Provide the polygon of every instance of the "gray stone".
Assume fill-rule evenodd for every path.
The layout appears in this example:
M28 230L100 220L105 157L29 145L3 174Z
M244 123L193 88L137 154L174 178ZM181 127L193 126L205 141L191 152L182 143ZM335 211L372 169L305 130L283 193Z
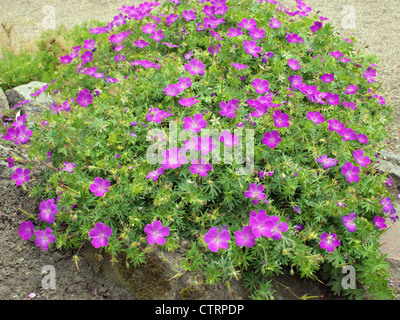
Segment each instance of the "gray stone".
M399 166L400 166L400 155L394 154L390 152L386 151L379 151L380 154L378 159L382 159L383 160L388 161Z
M377 170L382 173L387 172L389 172L389 176L395 177L400 180L400 156L386 151L379 151L380 155L378 157L378 165Z
M19 156L18 153L13 149L0 145L0 180L3 179L10 179L15 170L15 168L8 168L8 163L5 159L9 157L12 158L16 156L20 157Z
M16 168L20 167L25 169L28 161L29 161L28 156L28 148L15 148L14 146L10 147L3 146L0 141L0 180L11 180L11 175L15 173ZM43 167L39 163L35 163L32 167L30 177L39 177ZM10 168L8 167L8 163L6 159L10 157L10 158L16 159L14 167Z
M44 92L37 96L31 96L31 93L35 93L37 89L44 87L48 83L34 81L27 84L16 87L6 91L5 94L8 100L10 108L15 106L22 101L29 100L29 103L22 105L23 114L27 114L27 125L33 123L36 114L40 115L44 112L45 108L49 108L50 105L53 104L54 100L48 93Z
M1 113L5 111L9 110L9 105L8 100L1 87L0 88L0 113Z
M112 281L116 285L129 291L135 299L148 300L241 300L248 299L247 294L247 290L244 286L241 280L230 279L221 285L209 285L205 283L204 277L198 275L194 272L185 271L182 265L186 255L186 251L190 246L190 242L187 239L181 240L180 246L182 253L163 251L160 247L156 247L150 250L145 256L146 262L140 265L135 268L132 264L127 269L126 258L122 255L117 258L117 262L113 263L108 259L102 257L101 250L94 248L91 244L82 248L81 253L84 258L92 267L96 273L99 273Z

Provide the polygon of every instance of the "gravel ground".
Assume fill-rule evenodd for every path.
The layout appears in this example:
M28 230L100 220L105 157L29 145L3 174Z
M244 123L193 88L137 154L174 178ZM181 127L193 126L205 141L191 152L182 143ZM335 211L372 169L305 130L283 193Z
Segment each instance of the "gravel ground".
M37 208L37 203L27 197L27 193L10 182L2 180L0 184L0 259L0 299L29 299L27 294L36 293L35 299L132 299L131 295L126 291L117 287L107 279L93 273L92 267L79 254L79 272L69 253L57 252L44 252L34 246L32 241L24 241L17 236L18 224L26 218L17 208L21 204L24 210L34 213ZM381 61L378 65L377 81L383 81L384 99L392 104L394 123L388 129L392 137L386 142L388 146L387 151L400 154L399 136L400 104L398 93L400 67L399 58L400 1L396 0L334 0L305 0L306 4L313 8L313 12L319 11L319 15L327 16L344 38L353 34L364 46L368 46L367 52L376 54ZM33 39L48 27L52 27L52 17L57 25L71 26L86 20L95 19L107 22L120 12L116 10L123 5L132 5L139 1L105 0L93 0L89 1L79 0L1 0L0 29L2 23L11 23L18 37L14 38L14 47ZM41 287L42 269L46 265L53 265L57 272L57 290L45 290ZM346 17L354 13L356 25L354 29L346 29ZM281 3L291 7L295 4L295 0L282 0ZM395 279L396 285L400 279L397 275ZM1 199L6 199L4 204Z

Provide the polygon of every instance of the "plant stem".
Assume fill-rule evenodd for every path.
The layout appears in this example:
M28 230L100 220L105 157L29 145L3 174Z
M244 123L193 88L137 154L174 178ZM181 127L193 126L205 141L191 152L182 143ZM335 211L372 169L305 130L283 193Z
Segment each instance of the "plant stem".
M28 213L22 209L21 208L17 208L20 210L24 213L29 217L32 219L36 220L36 219L32 214Z

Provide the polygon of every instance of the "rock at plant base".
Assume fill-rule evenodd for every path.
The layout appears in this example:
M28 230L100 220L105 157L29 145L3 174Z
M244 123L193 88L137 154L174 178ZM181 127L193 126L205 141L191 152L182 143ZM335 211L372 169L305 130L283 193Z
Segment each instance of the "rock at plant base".
M190 242L182 239L180 247L173 252L163 251L159 246L152 249L145 255L145 262L136 267L130 264L128 269L126 258L122 255L118 257L116 262L112 263L109 258L109 255L104 253L104 250L95 249L90 243L81 250L81 254L92 267L94 271L108 278L118 286L127 289L135 299L146 300L248 300L247 294L248 290L242 285L241 280L230 280L223 284L219 285L211 285L205 284L204 277L200 276L193 272L185 272L181 265L185 257L186 251L190 245Z
M5 94L8 100L9 106L11 108L24 101L29 99L29 103L24 103L21 107L23 111L21 114L27 114L27 123L30 124L35 120L35 114L41 115L45 109L43 108L49 108L49 106L53 104L54 100L48 93L44 92L37 96L31 96L31 94L36 92L39 89L47 85L47 83L36 81L29 82L30 83L13 88L6 91Z
M380 151L381 155L378 157L378 161L379 165L376 170L382 173L387 172L388 172L390 178L391 177L396 177L400 180L400 156L386 151Z
M4 112L5 111L9 110L9 104L6 95L5 96L4 92L0 86L0 113Z
M10 180L12 175L18 167L26 168L26 164L28 159L28 149L17 149L13 147L7 147L1 144L1 139L0 141L0 180ZM39 177L43 167L38 164L34 164L31 169L31 177L35 176ZM17 161L14 162L14 166L10 168L8 163L7 158L12 158ZM20 160L24 162L20 162Z
M5 159L9 157L12 158L15 154L16 156L16 152L12 152L15 151L1 145L0 146L0 180L5 179L11 179L11 175L13 174L15 169L13 168L8 168L8 163Z

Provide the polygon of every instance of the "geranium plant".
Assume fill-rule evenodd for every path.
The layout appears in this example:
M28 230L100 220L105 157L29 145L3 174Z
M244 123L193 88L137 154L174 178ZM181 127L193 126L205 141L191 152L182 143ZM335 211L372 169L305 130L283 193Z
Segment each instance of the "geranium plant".
M107 251L115 262L123 252L128 262L137 265L144 262L144 255L156 246L172 251L179 247L181 239L186 238L192 242L182 267L205 275L206 283L224 283L241 278L254 299L273 298L271 276L281 273L285 265L302 277L318 278L331 286L333 291L359 298L367 291L374 298L391 298L393 293L389 286L387 263L379 250L379 237L386 227L385 218L397 219L391 196L385 187L388 177L376 171L376 159L383 148L392 109L379 94L380 84L375 81L377 58L357 50L356 39L342 39L325 18L311 13L311 8L299 0L294 12L274 0L262 1L171 1L146 3L135 6L122 6L118 15L107 26L90 29L91 37L73 47L68 55L59 58L65 66L52 84L41 90L54 96L55 102L30 127L31 135L27 134L25 122L5 128L4 139L11 143L29 145L30 163L12 176L21 187L29 182L29 170L35 161L43 163L42 183L32 189L31 196L42 196L41 214L34 218L35 234L30 223L21 225L20 237L36 236L44 250L49 246L68 248L90 243ZM357 289L345 289L341 284L345 264L354 266L357 278Z

